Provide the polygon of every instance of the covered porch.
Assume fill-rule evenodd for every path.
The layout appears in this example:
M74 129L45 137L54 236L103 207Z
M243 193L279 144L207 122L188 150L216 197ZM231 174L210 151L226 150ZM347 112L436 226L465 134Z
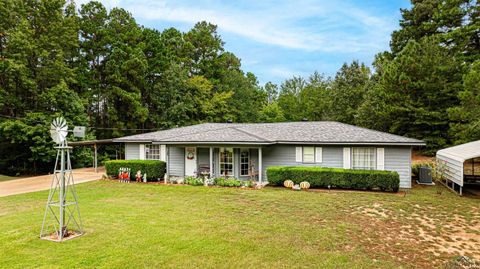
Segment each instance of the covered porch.
M262 147L254 145L243 145L241 146L235 145L167 145L167 178L174 177L182 177L189 176L214 178L218 177L231 178L235 178L245 180L253 180L261 184L264 182L261 171L263 171L262 156Z

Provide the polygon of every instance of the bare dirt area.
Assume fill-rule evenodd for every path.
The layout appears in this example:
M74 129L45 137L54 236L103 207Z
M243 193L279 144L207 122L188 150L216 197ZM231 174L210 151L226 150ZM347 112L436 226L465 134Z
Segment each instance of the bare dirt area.
M357 223L364 230L355 235L355 239L361 242L368 251L377 255L390 255L397 258L399 263L414 263L420 268L443 268L456 257L466 256L480 262L480 203L464 206L438 203L442 200L442 196L451 196L450 193L436 194L432 192L431 196L435 199L437 203L426 203L422 201L409 201L400 206L394 203L376 202L369 205L351 205L350 209L353 217L350 221ZM417 186L417 190L422 191L422 187ZM459 197L459 199L468 199Z
M417 151L413 151L412 154L412 161L413 163L417 163L434 162L435 161L435 157L433 156L426 156Z

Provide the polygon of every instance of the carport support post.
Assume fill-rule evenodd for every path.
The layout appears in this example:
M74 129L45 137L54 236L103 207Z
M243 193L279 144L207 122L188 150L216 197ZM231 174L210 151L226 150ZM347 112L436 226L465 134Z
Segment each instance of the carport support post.
M95 173L98 173L98 169L97 156L97 145L95 142L94 147L94 163Z

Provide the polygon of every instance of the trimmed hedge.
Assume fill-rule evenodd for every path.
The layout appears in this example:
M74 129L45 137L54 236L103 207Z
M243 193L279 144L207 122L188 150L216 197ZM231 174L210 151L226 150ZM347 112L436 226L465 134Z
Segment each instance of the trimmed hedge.
M157 181L157 179L163 178L165 174L166 164L165 162L157 160L114 160L105 162L105 167L107 175L115 178L118 176L118 172L120 168L131 168L130 179L135 180L136 171L141 170L142 174L147 173L147 181Z
M398 173L390 171L368 170L357 170L333 168L309 167L293 166L295 167L277 166L277 167L267 167L267 176L269 184L283 186L283 182L288 179L297 184L303 181L309 182L312 188L326 188L331 185L331 188L353 189L360 190L376 190L397 192L399 188L400 180Z

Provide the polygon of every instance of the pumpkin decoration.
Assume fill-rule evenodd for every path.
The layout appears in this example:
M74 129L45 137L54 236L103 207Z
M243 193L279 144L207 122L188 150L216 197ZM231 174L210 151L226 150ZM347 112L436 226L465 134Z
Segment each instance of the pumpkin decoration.
M300 188L306 190L310 188L310 183L305 181L304 181L300 183Z
M284 182L284 186L287 188L292 188L294 186L294 182L290 180L285 180Z

